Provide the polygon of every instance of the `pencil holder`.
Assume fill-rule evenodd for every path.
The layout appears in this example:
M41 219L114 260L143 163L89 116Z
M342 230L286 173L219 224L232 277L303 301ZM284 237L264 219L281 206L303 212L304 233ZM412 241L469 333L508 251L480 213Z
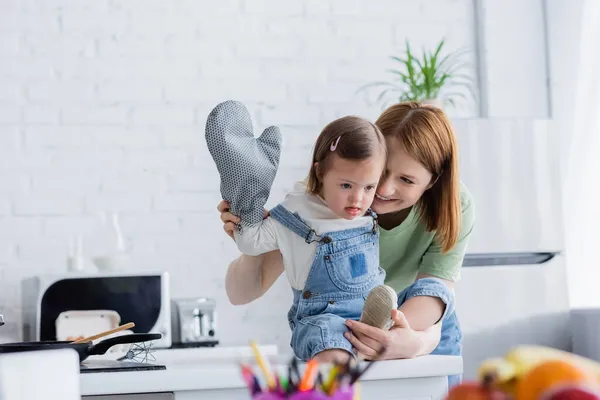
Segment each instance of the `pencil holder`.
M263 373L263 377L267 384L262 384L251 366L247 364L241 364L242 376L250 392L252 400L355 400L360 399L360 379L374 362L372 361L366 366L362 367L356 360L349 358L345 364L336 363L325 370L320 368L316 359L307 360L305 368L299 369L298 359L293 357L287 368L287 373L278 371L273 372L260 354L255 342L251 342L252 346L256 355L258 365ZM382 355L386 349L381 349Z
M353 400L353 396L354 394L352 388L340 389L338 390L330 396L318 390L313 390L301 392L296 392L292 394L288 395L278 392L266 392L260 393L253 397L253 400L285 400L283 399L292 400Z
M329 396L321 391L317 391L313 390L313 391L302 392L298 392L293 394L289 397L289 400L352 400L353 396L351 390L340 390L336 391L333 395Z
M252 397L253 400L279 400L286 399L286 395L281 393L273 392L262 392Z

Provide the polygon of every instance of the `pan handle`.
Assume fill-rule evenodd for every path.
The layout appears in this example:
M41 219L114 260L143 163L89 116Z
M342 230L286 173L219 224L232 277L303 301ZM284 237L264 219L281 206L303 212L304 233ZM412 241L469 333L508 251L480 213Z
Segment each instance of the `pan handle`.
M137 333L133 334L122 335L104 340L99 342L89 350L88 355L100 355L104 354L112 347L120 344L137 343L160 339L163 336L159 333L141 334Z

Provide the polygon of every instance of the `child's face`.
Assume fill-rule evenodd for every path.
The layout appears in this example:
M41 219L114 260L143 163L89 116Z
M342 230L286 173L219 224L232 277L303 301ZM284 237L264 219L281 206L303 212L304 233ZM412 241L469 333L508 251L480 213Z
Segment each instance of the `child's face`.
M381 156L377 156L361 161L344 160L333 153L330 167L322 178L322 196L330 209L341 218L351 220L364 215L367 210L372 204L376 189L385 165L385 157Z

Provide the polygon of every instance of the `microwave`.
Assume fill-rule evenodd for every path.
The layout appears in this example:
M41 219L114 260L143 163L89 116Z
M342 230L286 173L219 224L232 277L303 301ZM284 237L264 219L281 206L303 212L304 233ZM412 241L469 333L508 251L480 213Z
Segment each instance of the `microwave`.
M171 302L169 288L169 276L167 272L121 273L100 273L70 272L61 274L38 275L26 278L21 281L23 328L23 336L26 341L70 340L60 336L70 329L73 335L77 335L75 328L76 316L85 328L103 331L110 326L132 322L136 325L131 329L132 333L160 333L163 337L153 342L153 348L167 348L172 346Z

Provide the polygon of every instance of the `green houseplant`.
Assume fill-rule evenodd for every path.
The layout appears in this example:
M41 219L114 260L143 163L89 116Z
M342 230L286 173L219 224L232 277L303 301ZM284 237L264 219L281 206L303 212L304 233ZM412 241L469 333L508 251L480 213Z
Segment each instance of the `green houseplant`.
M412 50L408 40L402 57L394 56L390 57L397 67L387 70L394 77L388 81L379 81L370 83L360 88L359 91L376 87L381 88L375 102L384 102L384 108L389 103L390 99L398 101L419 101L440 106L449 104L454 106L457 99L467 99L466 93L456 89L464 88L474 101L477 97L475 93L475 80L463 71L469 66L462 58L468 50L459 50L443 55L442 50L446 41L442 39L433 51L423 50L421 57L417 57Z

